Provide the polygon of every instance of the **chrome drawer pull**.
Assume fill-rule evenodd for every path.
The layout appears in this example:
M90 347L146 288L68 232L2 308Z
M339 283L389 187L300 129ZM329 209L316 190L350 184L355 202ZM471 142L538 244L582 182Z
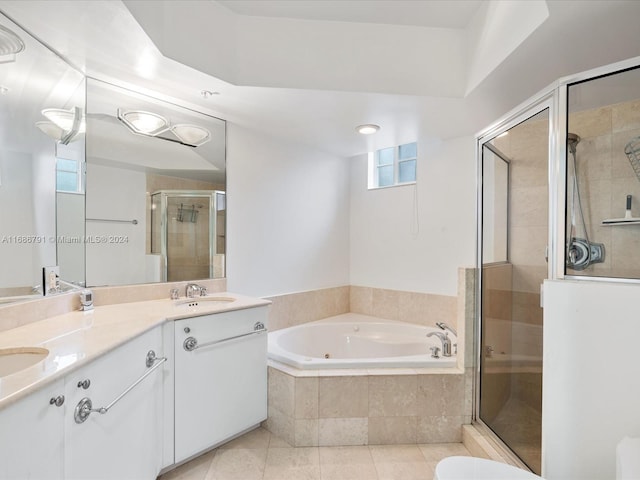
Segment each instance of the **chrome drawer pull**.
M147 354L146 359L146 364L149 369L108 405L104 407L93 409L92 401L87 397L83 398L77 405L74 412L74 419L76 423L81 424L89 417L91 413L96 413L105 414L121 399L155 370L168 360L166 357L157 357L154 351L150 350Z
M211 341L201 344L200 345L195 337L188 337L183 343L183 348L187 351L193 351L198 349L220 344L234 340L239 338L246 337L251 335L264 333L268 331L264 328L220 340Z

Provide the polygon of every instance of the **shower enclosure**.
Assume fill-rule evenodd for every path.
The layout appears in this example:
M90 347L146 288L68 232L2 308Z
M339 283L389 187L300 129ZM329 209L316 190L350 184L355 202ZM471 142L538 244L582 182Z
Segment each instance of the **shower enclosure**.
M210 278L220 278L225 276L225 192L221 191L196 190L190 191L174 190L155 191L151 196L151 253L160 256L161 280L169 282Z
M546 255L548 220L549 110L545 109L528 118L520 119L508 128L485 137L480 145L481 151L481 227L480 307L481 316L477 410L478 420L502 440L535 473L541 472L542 363L542 309L540 305L540 285L547 276Z
M640 68L636 59L617 64L559 80L525 106L518 109L478 136L478 227L475 366L476 370L474 424L505 449L505 453L537 473L554 477L576 459L566 454L575 451L580 441L573 426L576 420L567 413L573 409L572 385L566 380L584 372L566 372L566 351L575 352L574 337L580 333L565 326L589 316L570 298L559 298L557 293L570 287L577 291L593 289L594 282L617 284L640 284ZM570 446L556 440L565 437L573 439ZM542 284L552 293L542 297ZM590 386L587 372L585 385Z

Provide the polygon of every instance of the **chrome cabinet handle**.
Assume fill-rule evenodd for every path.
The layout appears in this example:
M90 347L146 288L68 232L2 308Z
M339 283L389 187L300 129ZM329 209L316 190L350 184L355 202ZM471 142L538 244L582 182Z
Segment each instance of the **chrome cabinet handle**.
M150 350L147 354L145 362L146 365L149 369L109 404L105 407L94 409L91 399L87 397L83 398L76 406L74 412L74 419L76 423L81 424L89 417L91 413L96 413L105 414L128 393L154 371L165 362L167 361L167 357L157 357L154 351Z
M220 340L217 340L201 344L200 345L195 337L188 337L183 343L183 348L187 351L193 351L198 349L220 344L240 338L252 335L266 332L267 330L263 328L263 329L250 332L234 336Z
M55 397L52 397L49 402L50 405L54 405L57 407L63 406L65 399L64 395L59 395Z

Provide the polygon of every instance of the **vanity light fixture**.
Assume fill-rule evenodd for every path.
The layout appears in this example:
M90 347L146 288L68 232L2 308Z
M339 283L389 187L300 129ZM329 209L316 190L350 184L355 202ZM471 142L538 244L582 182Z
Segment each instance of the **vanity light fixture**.
M356 127L356 131L361 134L366 135L368 135L376 133L380 128L380 126L373 124L366 124Z
M10 63L15 61L16 55L25 49L25 44L19 36L4 26L0 25L0 63Z
M155 136L169 129L169 121L162 116L154 113L143 111L123 111L120 109L117 110L117 118L125 124L133 133L151 136Z
M44 109L41 113L49 120L36 122L35 125L45 134L60 143L66 145L77 138L80 134L86 132L86 122L82 113L82 109L78 107L74 107L68 110L54 108Z
M68 132L74 129L74 125L78 119L78 124L76 128L77 133L84 133L86 130L86 123L83 117L76 111L75 107L69 110L55 108L43 109L41 112L48 120L64 131Z
M208 142L212 138L209 130L195 125L183 124L178 124L171 127L171 130L176 137L184 144L196 147Z

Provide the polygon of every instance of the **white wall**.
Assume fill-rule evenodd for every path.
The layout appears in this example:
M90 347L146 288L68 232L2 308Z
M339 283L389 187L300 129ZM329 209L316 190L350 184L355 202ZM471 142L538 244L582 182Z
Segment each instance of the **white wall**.
M371 190L367 190L367 156L363 155L351 158L351 179L350 264L351 284L355 285L448 295L457 295L458 267L475 265L475 203L476 189L474 138L462 137L435 144L418 141L417 185ZM417 186L417 204L414 198Z
M228 290L259 297L349 284L349 229L348 160L291 143L287 144L229 122L227 137L227 207L228 211L227 240L228 257L227 272Z
M640 436L640 416L638 409L640 394L640 383L638 349L640 334L640 284L563 281L546 281L544 285L544 345L542 446L543 450L543 477L549 480L563 479L606 480L615 478L615 446L625 436Z
M114 168L88 163L87 168L86 207L86 218L98 219L138 220L137 226L129 223L86 222L86 237L105 236L125 236L128 240L122 243L86 243L86 281L88 286L133 284L146 282L145 236L146 232L146 177L143 172Z

